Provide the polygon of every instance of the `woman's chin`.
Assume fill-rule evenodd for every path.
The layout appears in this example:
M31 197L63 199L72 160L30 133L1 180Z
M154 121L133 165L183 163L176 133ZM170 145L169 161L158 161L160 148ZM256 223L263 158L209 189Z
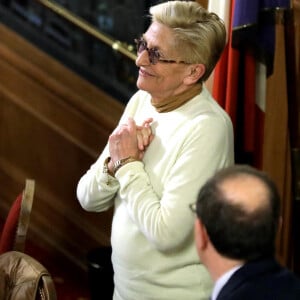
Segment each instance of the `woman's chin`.
M136 84L138 88L138 89L146 91L148 91L147 85L148 86L144 81L145 80L139 80L138 78L137 83L138 84Z

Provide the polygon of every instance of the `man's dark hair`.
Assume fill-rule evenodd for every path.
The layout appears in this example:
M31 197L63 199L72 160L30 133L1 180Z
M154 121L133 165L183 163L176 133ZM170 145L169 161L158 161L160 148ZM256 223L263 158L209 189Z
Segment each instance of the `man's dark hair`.
M264 173L246 165L234 165L220 171L214 176L203 186L198 195L196 208L197 210L197 215L205 226L210 239L215 248L221 255L235 259L240 259L248 261L267 256L273 256L275 252L275 242L279 219L280 209L280 200L277 188L272 180ZM265 199L266 205L261 205L256 209L252 211L247 211L242 205L233 203L227 199L220 185L226 180L230 179L241 178L245 175L259 179L266 189Z

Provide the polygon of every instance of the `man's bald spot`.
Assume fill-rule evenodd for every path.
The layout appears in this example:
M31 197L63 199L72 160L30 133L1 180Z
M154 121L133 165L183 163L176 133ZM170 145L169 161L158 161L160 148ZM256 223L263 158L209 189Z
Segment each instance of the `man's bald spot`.
M265 208L270 205L268 198L268 194L269 192L264 182L260 179L250 174L235 174L235 176L224 179L223 181L219 183L219 187L223 194L225 199L229 202L235 205L242 207L245 211L250 213L261 209Z

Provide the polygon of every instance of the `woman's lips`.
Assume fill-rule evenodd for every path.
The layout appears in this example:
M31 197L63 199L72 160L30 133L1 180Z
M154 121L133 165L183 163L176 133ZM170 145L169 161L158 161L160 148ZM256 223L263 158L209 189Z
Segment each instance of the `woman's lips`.
M139 71L139 75L145 77L150 76L154 76L154 75L148 72L144 69L140 68Z

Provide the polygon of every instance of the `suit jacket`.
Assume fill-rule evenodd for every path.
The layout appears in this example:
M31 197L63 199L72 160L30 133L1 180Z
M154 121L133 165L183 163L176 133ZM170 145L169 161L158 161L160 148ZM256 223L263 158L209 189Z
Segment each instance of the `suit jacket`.
M270 258L247 263L235 272L221 290L216 300L300 300L300 279L290 271L277 263L274 259Z

